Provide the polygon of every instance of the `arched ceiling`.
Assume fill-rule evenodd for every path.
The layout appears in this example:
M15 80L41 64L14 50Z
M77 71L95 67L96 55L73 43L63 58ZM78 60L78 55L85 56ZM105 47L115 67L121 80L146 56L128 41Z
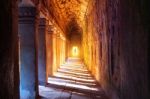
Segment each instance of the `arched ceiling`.
M83 22L87 7L88 3L88 0L48 0L44 3L47 3L47 8L49 11L51 15L62 29L64 30L62 31L69 33L69 34L75 32L73 33L77 32L80 33L82 29L82 26Z

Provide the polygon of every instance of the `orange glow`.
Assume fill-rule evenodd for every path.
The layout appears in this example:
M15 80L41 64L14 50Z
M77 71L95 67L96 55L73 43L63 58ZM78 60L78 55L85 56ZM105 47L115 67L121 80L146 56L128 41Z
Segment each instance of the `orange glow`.
M77 46L74 46L72 49L72 53L73 57L77 57L79 54L79 50Z

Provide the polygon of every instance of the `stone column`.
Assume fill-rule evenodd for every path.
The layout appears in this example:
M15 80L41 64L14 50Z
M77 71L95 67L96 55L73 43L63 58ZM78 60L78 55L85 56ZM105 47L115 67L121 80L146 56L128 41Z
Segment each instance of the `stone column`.
M25 0L19 5L19 30L18 28L20 40L20 74L20 95L21 99L36 99L37 93L38 93L37 84L37 57L36 47L37 28L38 30L36 23L36 11L37 13L36 7L30 2L32 1L26 0L29 2L25 2Z
M65 46L65 38L63 36L62 41L62 64L64 64L65 60L65 49L66 51Z
M46 76L48 80L48 76L52 75L52 70L53 72L52 68L53 62L53 40L52 36L53 32L52 29L52 25L47 25L46 34Z
M66 40L66 61L67 59L68 58L70 53L70 49L69 44L70 46L69 40Z
M65 57L66 52L65 39L64 37L63 42L63 64L65 61L65 59L66 55Z
M59 34L55 34L57 35L56 40L56 69L58 69L60 65L60 34L58 33Z
M66 59L66 41L64 37L64 44L63 49L64 47L64 51L63 54L64 52L63 63L65 63Z
M59 50L60 54L60 66L63 62L62 63L63 55L63 44L62 35L60 38L60 52Z
M38 76L39 84L41 85L45 85L46 83L46 30L47 22L45 18L40 18L39 30L38 35Z
M63 38L61 38L61 64L63 64L63 59L64 55L63 50L64 50L63 45Z
M56 51L57 53L56 49L57 51L56 46L56 34L54 30L52 37L53 39L53 45L52 43L53 47L53 63L52 68L53 72L52 70L53 73L57 71L57 70L56 66L57 68L56 63Z

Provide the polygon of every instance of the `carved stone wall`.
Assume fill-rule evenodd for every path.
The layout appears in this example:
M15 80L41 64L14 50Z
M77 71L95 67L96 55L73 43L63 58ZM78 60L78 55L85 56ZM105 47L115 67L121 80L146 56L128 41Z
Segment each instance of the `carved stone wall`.
M91 67L98 67L99 73L93 72L93 73L102 86L106 91L112 99L149 99L149 93L148 64L148 44L149 22L149 7L148 5L149 1L145 0L141 2L140 1L132 0L96 0L91 3L91 8L88 8L87 12L92 14L87 14L87 18L86 31L83 37L86 37L83 41L84 51L84 55L85 61L91 71L95 71ZM94 50L98 45L98 50L96 50L96 53L99 53L97 58L92 59L93 56L96 56ZM97 45L95 46L93 39L94 37L95 41L98 36ZM95 60L99 63L91 66L92 63L93 65ZM95 37L94 36L96 32L97 36ZM92 7L95 10L91 10ZM99 75L97 78L97 73Z

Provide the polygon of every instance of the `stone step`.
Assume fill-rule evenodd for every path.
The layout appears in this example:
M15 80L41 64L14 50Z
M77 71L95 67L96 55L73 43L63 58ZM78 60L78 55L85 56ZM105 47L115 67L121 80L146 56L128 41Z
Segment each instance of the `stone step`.
M62 70L75 72L79 73L83 73L83 72L87 74L88 73L90 72L88 70L84 70L83 68L83 70L79 69L74 69L61 67L57 70L61 69Z
M59 82L64 83L69 83L76 84L85 85L93 87L96 85L97 85L95 81L95 83L91 82L81 81L77 81L75 80L62 78L50 77L49 79L48 77L48 82L54 82L61 83Z
M84 85L82 85L78 84L80 85L76 84L68 83L67 84L54 81L56 82L54 82L51 81L45 86L50 87L61 89L74 91L79 92L85 93L88 94L100 95L98 94L103 93L101 88L97 87L99 86L91 87L90 86L88 87Z
M86 66L83 64L82 59L76 58L68 58L67 62L65 64L61 65L57 71L57 72L54 73L54 75L48 78L48 82L47 86L50 87L52 87L60 89L68 90L77 92L81 93L85 93L91 95L92 95L97 99L96 97L99 97L100 93L103 93L101 88L98 84L97 82L88 70Z
M95 80L90 77L86 77L86 78L82 76L72 75L58 72L57 72L53 74L55 75L53 76L59 77L68 78L73 80L77 80L91 82L95 82L97 80Z
M92 77L90 73L86 72L81 72L73 71L69 71L61 69L58 69L57 73L58 72L69 74L82 76L91 77Z
M75 68L62 66L61 65L60 69L66 69L74 71L75 71L88 72L90 72L85 68Z
M77 64L79 65L75 64L63 64L60 66L63 66L73 68L82 68L87 69L86 66L82 65Z

